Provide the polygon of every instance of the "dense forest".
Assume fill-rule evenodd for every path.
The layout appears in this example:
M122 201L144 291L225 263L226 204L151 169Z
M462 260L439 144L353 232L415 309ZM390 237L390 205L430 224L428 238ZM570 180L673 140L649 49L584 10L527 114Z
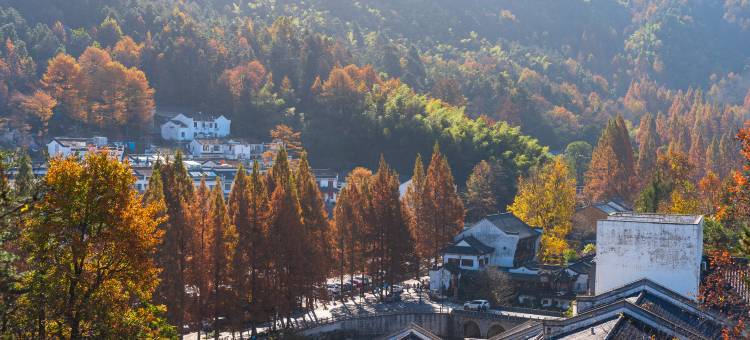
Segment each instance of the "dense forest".
M232 311L226 329L246 329L273 318L284 318L327 297L319 288L327 277L367 273L379 284L390 284L421 273L456 231L487 214L507 210L543 231L539 260L561 264L584 250L571 236L571 217L577 206L620 198L639 211L707 215L705 247L722 259L750 253L750 172L750 131L742 129L750 113L750 4L735 0L641 0L619 1L553 0L386 0L254 0L0 0L0 120L3 148L24 150L3 155L2 171L15 171L15 184L0 182L0 307L0 335L45 338L113 337L116 333L155 339L218 324L220 310ZM153 143L158 115L161 111L212 112L232 119L232 137L263 141L278 127L301 140L286 145L296 157L289 163L283 149L268 173L241 170L227 199L217 190L193 185L180 159L155 166L148 193L137 195L127 166L93 154L78 162L68 159L52 160L47 177L34 180L27 151L40 160L39 146L53 136L107 136L119 140ZM332 214L325 210L311 168L331 168L349 175ZM405 197L399 197L398 184L412 178Z
M66 1L5 1L0 1L0 57L0 111L9 124L38 133L54 134L109 133L137 140L149 126L153 106L222 113L233 119L234 136L265 139L270 128L282 122L300 131L315 166L348 170L362 164L373 166L381 151L405 174L416 152L427 153L436 140L443 144L459 178L466 178L473 164L490 155L502 160L512 173L524 173L544 155L543 145L562 152L570 142L583 141L593 145L610 118L622 113L633 137L646 114L655 119L661 139L657 146L679 143L685 153L694 142L706 148L733 134L746 114L749 82L746 78L748 8L740 1L632 1L627 3L577 1L471 1L460 4L448 1L363 2L317 1L172 1L168 0Z

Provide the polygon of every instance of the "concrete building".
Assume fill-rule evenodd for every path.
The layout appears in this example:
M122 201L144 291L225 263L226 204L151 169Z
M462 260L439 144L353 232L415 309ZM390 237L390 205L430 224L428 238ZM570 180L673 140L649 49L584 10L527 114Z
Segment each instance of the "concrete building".
M645 278L664 286L690 299L697 299L700 277L700 267L702 258L703 230L703 216L691 215L676 215L616 213L597 223L597 246L595 292L599 295L632 282Z
M164 140L181 141L191 141L196 138L219 138L229 136L231 121L222 115L215 116L199 113L188 115L180 113L170 119L161 126L161 135Z

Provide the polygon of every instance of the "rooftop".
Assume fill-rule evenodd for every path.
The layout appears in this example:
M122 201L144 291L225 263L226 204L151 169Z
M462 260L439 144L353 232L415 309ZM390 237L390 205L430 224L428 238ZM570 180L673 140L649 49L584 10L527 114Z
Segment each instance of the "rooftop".
M593 204L593 206L606 214L610 215L621 212L630 212L632 211L625 203L620 200L612 200Z
M518 235L520 239L538 236L539 232L534 229L519 219L514 215L509 212L507 213L495 214L486 216L485 218L498 228L507 234Z
M636 223L654 223L671 224L694 225L702 224L703 216L701 215L675 215L642 213L618 212L607 217L606 221L620 221Z
M494 250L494 248L486 245L481 242L472 236L469 236L462 239L443 249L443 253L457 254L472 255L480 255L492 253Z

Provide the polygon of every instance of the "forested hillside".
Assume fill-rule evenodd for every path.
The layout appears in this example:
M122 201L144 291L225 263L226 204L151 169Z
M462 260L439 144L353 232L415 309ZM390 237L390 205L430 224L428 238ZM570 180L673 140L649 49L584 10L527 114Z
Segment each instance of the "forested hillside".
M136 137L144 133L152 117L147 113L154 106L225 113L233 120L234 136L264 139L271 128L281 122L300 130L314 165L346 169L362 164L372 165L382 151L404 172L417 152L425 154L436 140L442 143L460 178L465 178L474 163L494 155L514 172L526 170L544 155L543 146L560 151L577 139L593 145L610 118L622 113L633 137L646 114L655 120L661 139L656 147L678 141L686 154L694 143L705 149L732 135L748 111L746 63L750 54L747 5L736 1L523 1L333 1L222 1L124 0L93 1L1 0L0 109L7 123L41 136L99 131Z
M218 338L220 331L247 331L282 338L301 314L323 309L335 298L346 299L373 287L380 301L394 294L395 287L438 266L442 251L466 225L505 210L539 232L536 251L522 250L538 264L562 266L597 251L587 229L575 220L576 213L605 201L643 213L705 215L704 248L712 266L750 255L750 7L747 0L147 0L0 0L0 338L173 338L193 332ZM168 112L210 112L231 118L231 141L206 140L197 132L193 141L261 149L262 154L220 159L221 153L183 155L181 150L208 151L159 138L159 125ZM83 137L106 136L115 141L157 146L142 164L116 158L85 143L68 157L49 157L41 146L56 136ZM749 315L717 270L697 298L703 309L736 314L738 332ZM477 290L503 290L465 298L510 302L515 293L504 272L493 272ZM555 286L548 296L568 295L560 281ZM464 268L461 256L444 264Z

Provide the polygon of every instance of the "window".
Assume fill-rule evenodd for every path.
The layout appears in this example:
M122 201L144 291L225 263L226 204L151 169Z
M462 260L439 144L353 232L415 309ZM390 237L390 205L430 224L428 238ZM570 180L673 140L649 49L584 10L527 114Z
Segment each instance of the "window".
M194 122L194 127L197 128L198 127L198 123L196 122Z
M185 136L185 132L183 132L185 131L181 132L181 137L184 138Z
M231 183L225 183L224 186L224 190L231 190Z
M221 148L217 145L216 144L213 148L213 151L218 152L220 149Z
M452 258L450 259L448 259L448 264L454 265L458 265L459 261L458 259Z
M209 150L209 146L207 145L203 145L203 151L207 151Z
M474 263L475 262L471 259L462 259L461 262L461 266L464 267L473 267Z

